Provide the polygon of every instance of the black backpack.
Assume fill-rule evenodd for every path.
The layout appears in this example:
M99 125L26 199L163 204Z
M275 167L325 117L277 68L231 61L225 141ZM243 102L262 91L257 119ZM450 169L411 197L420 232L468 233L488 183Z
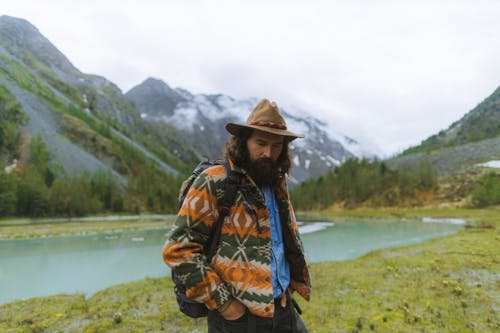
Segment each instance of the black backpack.
M226 170L227 177L227 181L222 199L219 203L219 216L207 242L211 247L203 246L204 252L209 263L215 254L220 238L223 222L228 213L234 201L237 191L244 179L243 175L232 171L227 161L219 160L212 161L206 160L199 163L193 171L192 175L185 180L182 185L179 192L179 208L181 207L186 196L195 179L206 169L212 166L219 165L224 165ZM208 316L208 309L205 304L196 302L187 298L185 293L186 289L184 285L172 270L171 275L174 285L174 291L180 310L189 317L196 318Z

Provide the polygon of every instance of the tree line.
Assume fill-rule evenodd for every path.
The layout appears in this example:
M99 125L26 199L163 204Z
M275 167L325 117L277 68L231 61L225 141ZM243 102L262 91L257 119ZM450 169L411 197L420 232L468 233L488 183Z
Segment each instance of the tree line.
M51 160L49 151L40 135L30 141L28 145L29 157L24 165L12 172L6 173L3 167L0 171L0 216L27 216L31 217L52 216L79 216L107 212L111 213L126 212L138 213L142 211L166 213L174 213L177 206L177 196L180 180L166 174L151 163L141 160L131 168L136 177L131 177L128 184L119 184L110 172L101 171L91 174L85 172L78 175L69 176L59 164Z
M410 206L423 204L428 198L428 194L436 190L438 185L437 170L427 161L423 160L416 169L409 171L398 169L391 169L384 161L353 158L347 160L341 165L336 167L319 178L307 180L294 189L292 197L296 208L303 210L323 209L335 205L348 208L353 208L361 205L378 206L388 206L401 205Z
M113 213L126 212L139 213L143 211L154 212L175 213L177 208L177 194L181 180L167 175L152 164L137 168L137 176L125 185L117 183L109 172L100 171L93 174L83 173L79 175L68 176L60 165L50 161L50 153L41 137L37 136L28 144L29 158L26 164L15 172L5 173L3 166L0 172L0 216L27 216L31 217L52 216L79 216L106 212ZM335 205L347 208L352 208L363 205L372 206L409 206L422 205L437 190L438 182L436 169L427 161L422 161L418 167L411 171L390 168L382 161L353 158L333 169L321 177L305 181L294 189L292 197L296 208L303 210L323 209ZM500 204L500 174L490 173L480 178L471 194L471 204L475 207L483 207ZM130 154L135 154L131 149Z
M305 181L293 190L292 198L297 209L306 210L319 210L334 206L346 208L353 208L361 206L381 207L388 206L401 206L405 207L420 206L435 200L439 185L437 169L428 160L422 160L418 166L412 170L392 169L383 161L352 158L346 161L341 165L336 167L321 177ZM460 196L466 197L470 207L481 208L500 204L500 174L496 172L491 172L474 180L475 185Z

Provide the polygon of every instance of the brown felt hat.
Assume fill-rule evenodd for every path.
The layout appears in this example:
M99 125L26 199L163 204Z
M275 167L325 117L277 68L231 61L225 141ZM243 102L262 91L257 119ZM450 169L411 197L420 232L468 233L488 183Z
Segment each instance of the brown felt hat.
M297 134L287 131L286 123L275 102L270 102L266 99L262 99L252 111L247 119L246 124L233 123L231 122L226 124L226 130L233 135L238 136L241 130L244 128L256 129L262 131L284 136L290 141L291 141L297 138L304 138L304 134Z

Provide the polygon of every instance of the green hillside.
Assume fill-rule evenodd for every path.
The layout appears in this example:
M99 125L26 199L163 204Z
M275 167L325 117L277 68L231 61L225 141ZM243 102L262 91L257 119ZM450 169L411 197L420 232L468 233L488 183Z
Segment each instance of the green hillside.
M4 85L0 85L0 160L12 160L14 156L18 155L21 141L21 135L20 128L27 119L27 115L17 102L15 98Z
M498 137L500 134L500 86L494 92L476 107L459 120L454 123L446 130L441 131L437 134L432 136L425 140L419 145L405 150L401 155L406 155L423 152L430 152L443 148L447 148Z
M108 212L174 212L177 206L177 190L185 174L197 160L197 155L188 147L179 141L177 132L142 120L134 104L130 102L114 84L101 77L81 73L47 40L30 24L24 20L0 16L0 177L0 216L81 215Z

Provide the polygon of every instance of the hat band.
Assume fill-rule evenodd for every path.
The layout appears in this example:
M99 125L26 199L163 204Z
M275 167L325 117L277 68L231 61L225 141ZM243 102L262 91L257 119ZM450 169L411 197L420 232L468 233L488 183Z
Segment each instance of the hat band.
M260 121L255 121L248 123L249 125L262 126L286 130L287 128L285 125L277 123L272 122Z

